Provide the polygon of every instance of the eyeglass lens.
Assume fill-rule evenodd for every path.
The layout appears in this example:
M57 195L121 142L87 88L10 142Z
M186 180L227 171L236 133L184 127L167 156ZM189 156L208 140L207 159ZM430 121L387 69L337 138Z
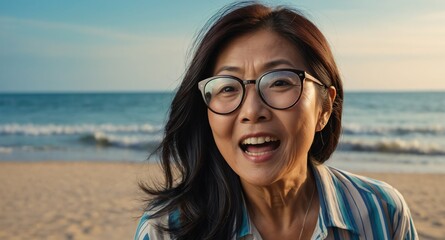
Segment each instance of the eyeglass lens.
M297 74L291 71L276 71L263 75L256 83L262 100L269 106L276 109L285 109L290 107L296 103L300 96L302 88L302 82ZM205 85L204 90L205 100L209 108L216 113L225 114L229 113L237 109L243 100L245 89L242 82L232 77L223 76L212 79Z

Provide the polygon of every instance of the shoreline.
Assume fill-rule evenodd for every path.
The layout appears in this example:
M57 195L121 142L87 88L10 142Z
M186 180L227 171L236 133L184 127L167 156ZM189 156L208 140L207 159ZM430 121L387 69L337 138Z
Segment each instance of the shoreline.
M52 161L22 162L0 161L0 193L2 197L0 204L0 239L131 239L136 229L138 218L142 213L142 199L144 195L138 190L137 181L145 181L151 178L161 178L160 172L156 164L147 162L107 161ZM445 180L445 174L435 173L404 173L374 172L353 171L359 174L387 182L401 192L409 206L418 232L421 239L439 239L445 235L445 192L442 185Z

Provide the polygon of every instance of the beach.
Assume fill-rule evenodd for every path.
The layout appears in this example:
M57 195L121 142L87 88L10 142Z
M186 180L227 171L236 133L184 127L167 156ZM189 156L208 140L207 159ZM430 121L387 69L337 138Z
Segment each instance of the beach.
M144 163L85 161L41 161L37 162L0 162L0 239L113 239L132 239L138 222L138 218L141 214L143 205L141 200L145 196L138 189L137 181L144 181L149 178L160 178L160 172L157 165ZM442 239L445 235L445 192L443 186L445 179L445 174L421 173L362 173L361 174L385 181L399 190L403 195L411 210L419 235L421 239Z

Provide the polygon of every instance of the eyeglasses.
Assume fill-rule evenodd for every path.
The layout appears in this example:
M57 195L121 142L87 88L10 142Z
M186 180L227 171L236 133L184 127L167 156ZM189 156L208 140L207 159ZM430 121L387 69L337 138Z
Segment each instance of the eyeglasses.
M215 113L220 114L230 114L239 108L244 98L245 92L245 85L250 84L255 84L258 93L264 103L271 108L281 110L287 109L295 105L300 98L303 90L303 84L305 79L312 81L321 86L327 87L327 86L306 72L301 70L291 69L276 69L263 74L256 80L242 80L233 76L227 75L214 76L203 80L198 83L198 87L208 108Z

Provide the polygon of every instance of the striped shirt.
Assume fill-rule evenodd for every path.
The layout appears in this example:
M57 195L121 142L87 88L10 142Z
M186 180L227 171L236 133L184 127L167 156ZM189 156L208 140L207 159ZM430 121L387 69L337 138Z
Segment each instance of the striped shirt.
M390 239L418 239L417 233L413 223L409 209L402 196L398 191L386 183L369 178L349 173L322 164L313 167L320 203L320 208L317 223L311 239L332 239L337 240L360 239L377 240ZM149 240L170 239L168 233L157 231L154 226L160 224L165 226L179 223L179 215L176 211L166 216L155 219L150 219L150 214L146 213L142 216L135 235L135 240ZM244 215L241 229L234 238L234 240L262 240L261 236L249 217L246 207L244 207Z

